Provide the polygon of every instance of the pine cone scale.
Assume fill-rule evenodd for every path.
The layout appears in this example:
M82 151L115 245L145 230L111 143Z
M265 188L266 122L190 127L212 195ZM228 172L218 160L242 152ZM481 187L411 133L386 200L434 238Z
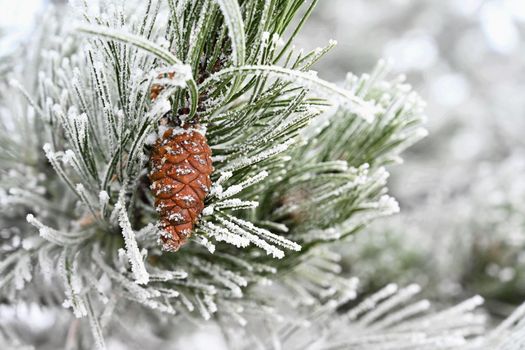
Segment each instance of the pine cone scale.
M152 182L151 188L155 199L155 206L160 218L160 228L165 232L161 237L164 249L172 251L178 250L188 239L204 207L204 200L211 186L210 176L212 171L211 151L204 136L195 130L181 130L174 134L174 129L169 129L164 134L154 145L150 161L151 169L149 176Z

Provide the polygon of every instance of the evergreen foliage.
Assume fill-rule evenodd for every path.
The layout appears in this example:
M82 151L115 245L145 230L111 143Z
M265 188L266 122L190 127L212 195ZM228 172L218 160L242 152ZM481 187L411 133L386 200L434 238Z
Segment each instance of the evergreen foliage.
M336 44L305 53L294 48L292 41L317 3L300 0L224 0L101 3L99 8L86 2L74 10L80 21L74 25L58 19L70 10L60 9L43 24L38 37L27 49L28 59L12 70L9 83L2 81L0 190L1 228L0 296L3 302L36 301L49 307L62 304L91 329L92 339L80 335L79 342L105 348L104 332L117 335L132 314L137 324L150 323L162 338L170 339L163 331L186 320L215 319L232 340L247 332L246 345L271 346L248 331L258 321L268 324L277 318L302 318L281 305L293 306L297 313L312 309L317 320L331 318L340 328L338 309L357 296L356 281L339 276L338 256L329 249L377 218L398 212L397 202L387 194L387 164L398 162L400 152L424 135L422 101L401 79L388 79L388 65L381 61L373 73L358 78L349 74L344 88L322 80L310 68ZM156 238L160 235L147 175L150 146L165 129L165 118L182 123L197 123L204 129L213 153L212 189L189 243L175 253L162 252ZM325 348L356 346L372 348L376 344L367 337L376 337L383 348L398 348L401 341L428 346L464 344L466 338L479 333L480 321L470 311L479 299L425 319L427 323L405 320L428 308L427 302L417 303L387 315L419 290L414 285L398 291L391 285L348 313L344 322L360 320L355 327L367 328L362 337L318 346ZM295 325L273 337L271 341L284 344L296 333ZM433 329L431 323L453 315L459 315L456 325ZM154 83L164 87L158 98L151 102L150 90ZM24 343L15 330L3 336ZM175 79L164 78L165 73L174 73ZM425 340L412 342L417 334Z

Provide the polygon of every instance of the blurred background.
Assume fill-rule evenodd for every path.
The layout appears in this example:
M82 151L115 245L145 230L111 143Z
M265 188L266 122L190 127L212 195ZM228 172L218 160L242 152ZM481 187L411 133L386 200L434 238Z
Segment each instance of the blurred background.
M348 273L359 277L365 290L376 289L391 281L420 283L430 297L448 302L476 294L484 295L488 309L497 316L506 314L509 307L525 300L525 178L524 137L525 123L525 0L420 0L323 0L296 45L309 48L323 45L328 38L337 39L338 45L317 67L320 77L342 81L348 71L358 74L370 71L379 58L391 59L393 74L406 74L407 80L427 101L429 136L406 152L403 165L391 166L390 192L400 201L401 213L390 219L382 220L355 237L349 251L344 251Z
M381 57L392 61L392 75L405 74L407 80L427 101L429 136L404 153L404 165L394 165L389 168L391 193L400 201L401 213L390 219L384 219L354 237L353 242L342 251L346 273L359 277L364 293L375 290L390 282L402 284L413 282L421 284L427 296L447 304L478 293L485 298L487 308L496 318L505 316L513 307L525 299L525 18L525 0L322 0L295 45L309 49L325 45L329 39L336 39L339 45L316 66L320 77L343 83L348 71L358 74L369 72ZM17 42L30 35L35 16L49 1L27 0L0 0L0 57L14 50Z

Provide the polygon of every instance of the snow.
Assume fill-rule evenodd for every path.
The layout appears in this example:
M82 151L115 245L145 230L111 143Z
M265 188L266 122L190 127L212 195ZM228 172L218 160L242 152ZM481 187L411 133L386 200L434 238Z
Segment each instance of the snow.
M208 205L203 209L202 214L204 216L209 216L213 215L214 211L214 205Z
M193 79L193 75L192 70L190 65L179 63L171 65L158 69L153 70L150 74L150 76L153 80L153 84L157 84L163 86L169 86L182 88L186 88L189 80ZM172 74L172 77L160 78L158 77L166 74Z
M106 206L109 202L110 198L108 193L104 190L99 192L99 202L101 207L102 207Z

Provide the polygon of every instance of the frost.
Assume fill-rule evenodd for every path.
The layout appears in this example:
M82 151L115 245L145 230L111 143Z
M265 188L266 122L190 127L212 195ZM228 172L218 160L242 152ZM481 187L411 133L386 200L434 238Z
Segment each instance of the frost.
M241 209L247 209L256 208L259 204L258 202L254 201L244 201L240 199L236 198L232 198L234 199L229 199L218 202L215 206L215 208L220 209L232 209L236 210ZM207 214L210 215L212 214Z
M290 33L283 28L297 9L284 1L262 0L254 4L230 0L205 1L196 5L191 0L146 3L147 15L110 3L87 21L104 25L80 28L84 33L97 34L76 46L77 36L48 35L52 50L45 52L31 110L22 105L28 120L42 120L43 130L18 128L30 148L46 139L44 149L52 169L37 177L26 166L41 172L39 160L29 152L27 161L7 169L10 192L0 187L2 210L19 212L12 204L21 204L32 213L26 220L38 229L40 236L28 229L28 237L16 235L12 243L18 250L0 263L1 284L10 283L5 290L21 289L40 269L51 286L57 274L64 280L67 307L72 307L77 316L87 315L95 341L91 347L105 348L102 332L113 314L117 317L135 302L157 312L188 314L197 310L207 319L220 310L222 319L245 325L253 317L271 315L270 320L286 321L270 303L255 303L251 291L245 295L243 288L253 285L256 297L288 300L291 304L323 302L313 316L325 320L341 300L355 298L355 287L333 275L342 271L337 258L318 248L323 240L336 239L366 224L369 219L397 211L396 202L386 194L384 171L379 167L398 154L386 153L391 144L407 143L419 135L411 116L420 114L421 101L400 81L381 82L377 72L358 80L351 77L348 90L321 80L310 68L335 42L306 54L283 47L282 33ZM156 241L159 232L151 196L144 191L149 149L168 129L175 135L190 132L206 133L213 150L213 185L187 248L169 256L163 255ZM393 327L429 306L423 301L405 307L401 302L370 321L370 327ZM315 147L335 145L333 134L322 140L322 135L336 119L346 120L340 139L346 143L343 153L315 152ZM201 55L208 28L217 28L209 19L223 25L217 35L208 36L227 46L216 48L216 61ZM263 340L261 348L272 347L265 341L316 321L299 319L284 332L271 330L271 338ZM402 127L406 119L412 126L385 138L380 127ZM181 128L166 122L166 112L176 113L183 123ZM125 244L111 244L113 229L120 227ZM322 120L312 135L300 133L314 119ZM162 86L162 92L154 102L149 99L152 85ZM271 262L290 251L291 259L277 265ZM397 290L383 299L379 298L371 309L382 306ZM180 195L176 198L191 204L197 197ZM245 48L245 28L249 28L250 48ZM199 73L199 88L195 86L192 67ZM352 216L348 222L331 222L345 215ZM323 111L342 118L316 117ZM301 219L311 213L321 216L310 221ZM270 66L274 61L294 69ZM368 161L373 167L352 168ZM170 221L181 220L180 214L171 214ZM317 156L339 161L319 162ZM329 110L323 97L334 105ZM20 80L30 87L32 79ZM363 122L374 117L374 123L368 125ZM201 121L202 127L186 124ZM154 181L152 190L162 191ZM184 54L184 64L175 55ZM81 224L85 218L96 224Z
M50 282L55 273L55 267L53 259L50 256L50 246L43 246L38 251L38 264L46 282Z
M279 34L275 33L273 33L272 38L272 44L275 46L282 46L284 45L284 41Z
M391 215L399 212L400 210L398 202L393 197L386 195L384 195L379 198L378 206L382 212L386 215Z
M217 306L210 295L205 295L204 298L204 302L211 313L216 313L218 310Z
M153 145L156 141L158 139L158 135L156 133L152 132L148 134L145 139L145 144L148 145Z
M28 254L19 259L15 266L14 273L14 284L16 289L19 290L23 289L26 283L32 281L32 263Z
M108 193L104 190L99 192L99 202L101 207L105 207L109 202L110 198Z
M150 275L150 280L153 281L168 281L181 279L185 279L188 277L188 273L184 271L180 270L181 271L173 271L161 270L159 269L158 271L154 270L152 272Z
M370 296L348 312L345 316L348 320L355 320L359 315L368 311L372 309L376 306L378 302L389 297L394 294L398 290L398 286L395 284L388 284L387 286L375 293Z
M126 251L135 279L138 284L147 284L149 280L149 275L145 267L142 256L140 252L135 238L135 234L131 227L122 196L121 196L115 206L115 209L119 212L118 216L119 224L122 229L122 233L125 241Z
M209 216L213 215L214 211L214 205L208 205L203 209L202 214L204 216Z
M388 299L381 303L371 311L366 314L358 323L365 326L387 313L387 312L408 300L414 295L421 291L421 287L415 284L413 284L400 290L394 295Z
M76 158L75 153L71 150L66 150L62 159L63 159L64 164L74 164L75 158Z
M79 183L80 184L77 184L75 188L80 197L82 201L87 207L90 210L92 218L97 219L99 218L99 214L93 205L88 197L90 194L85 188L83 184Z
M230 171L222 171L221 170L220 175L219 179L215 182L220 185L224 183L233 176L233 173Z
M190 65L184 64L175 64L159 69L157 69L152 72L150 77L153 79L153 83L163 86L169 86L183 88L187 87L187 82L193 79L193 75L192 70Z
M106 347L101 326L96 315L95 314L89 297L86 297L85 302L87 309L87 314L92 334L95 341L95 345L96 349L101 350L105 350Z
M223 241L233 245L239 248L246 247L250 244L250 240L248 238L235 234L224 228L216 225L210 222L205 222L201 229L211 237L213 237L218 241Z
M195 298L197 302L197 309L201 315L204 320L210 320L211 316L211 312L206 306L203 302L201 297L198 294Z
M80 295L82 288L82 282L77 270L78 266L76 260L70 261L67 250L64 250L62 254L61 253L59 268L64 283L66 299L63 303L63 307L67 308L71 307L74 313L77 318L83 317L87 315L86 305Z
M258 247L266 251L267 254L280 259L284 257L284 252L278 248L253 234L245 230L239 226L232 222L222 218L218 217L219 222L225 226L229 230L233 233L237 235L247 239L252 243Z
M227 198L233 196L237 194L246 188L252 185L261 181L268 176L268 172L264 170L257 174L237 184L233 185L229 187L224 191L216 194L219 199Z
M106 264L103 259L99 252L93 251L93 259L97 264L107 275L111 279L115 281L132 294L134 298L138 301L145 302L147 299L160 296L160 292L150 289L146 289L142 287L136 283L131 281L125 277L122 273L118 272Z
M246 287L248 283L246 279L240 275L230 270L223 268L219 267L204 260L195 258L191 260L192 264L198 268L203 272L211 276L215 280L219 282L231 291L234 297L239 298L243 295L242 291L240 287Z
M218 193L217 196L219 198L225 198L230 197L237 194L243 190L243 188L241 185L237 184L231 186L225 191L221 191L221 193Z
M233 160L223 168L227 171L232 171L255 164L285 151L293 144L294 140L287 140L285 143L279 144L250 157L241 157Z
M218 3L224 18L225 22L228 29L228 33L232 44L234 64L239 66L244 64L245 54L245 40L244 25L239 5L236 0L214 0Z
M228 215L229 219L236 224L264 238L272 243L280 245L288 249L296 251L300 251L302 247L298 244L273 233L267 230L257 227L250 222Z
M32 214L28 214L26 218L27 222L39 229L40 236L45 239L55 244L63 246L79 244L90 237L90 234L84 232L78 233L68 233L59 231L51 228L43 224L38 220Z
M318 96L322 97L352 112L361 117L368 122L372 122L377 114L383 111L381 107L365 100L350 91L340 88L333 84L318 78L315 72L303 72L275 66L255 65L251 66L244 66L236 68L227 68L209 78L209 80L218 80L220 75L234 74L240 72L247 74L258 74L281 79L285 81L299 85L303 88L313 92Z
M212 254L215 252L215 246L213 243L209 242L207 238L202 236L194 236L193 239L199 244L203 246Z

